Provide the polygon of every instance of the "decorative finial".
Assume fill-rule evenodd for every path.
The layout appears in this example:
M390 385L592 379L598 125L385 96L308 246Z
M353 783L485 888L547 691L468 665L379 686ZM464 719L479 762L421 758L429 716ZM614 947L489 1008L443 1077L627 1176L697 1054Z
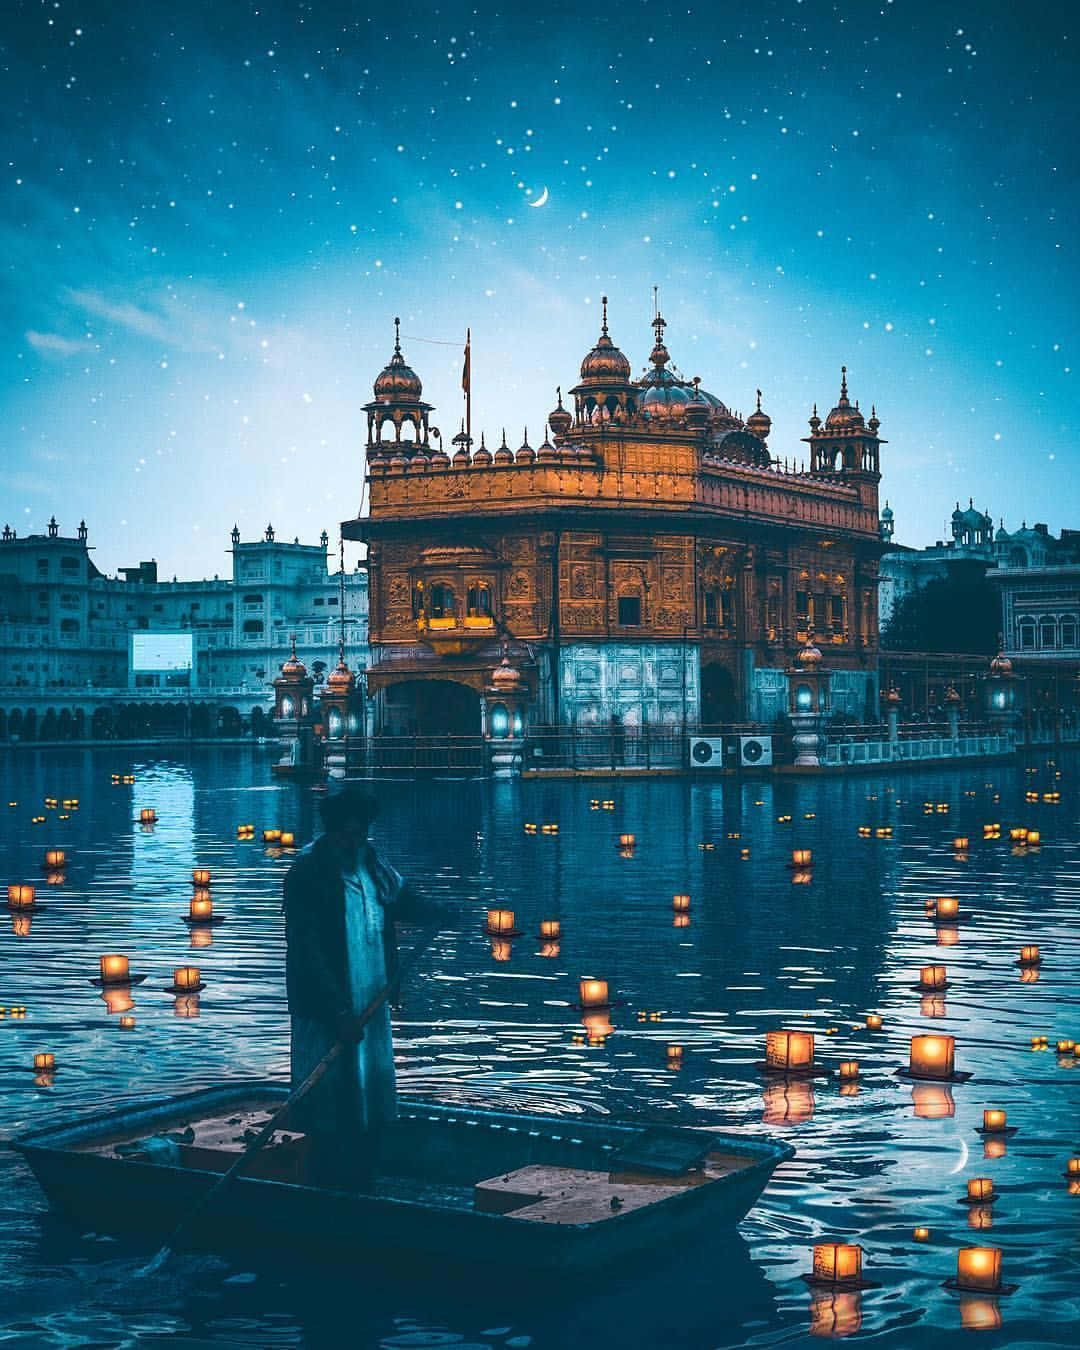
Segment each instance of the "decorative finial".
M508 448L507 444L506 437L505 427L502 427L502 436L500 448Z
M608 298L605 294L602 298L602 327L601 334L604 338L608 336L607 310Z
M667 324L658 311L651 325L654 329L656 337L656 346L660 348L663 344L663 331Z
M846 378L846 365L842 365L842 377L840 401L842 404L848 401L848 392Z
M395 344L394 355L401 356L400 341L400 318L396 315L394 320L395 328Z
M528 445L528 435L527 424L523 429L524 434L523 445Z
M759 414L762 411L761 406L762 390L761 392L760 388L756 390L757 399L756 410Z
M557 386L557 408L561 410L563 407L562 403L561 390L561 386Z
M296 634L294 633L290 635L291 649L291 659L296 662L297 658L296 640Z

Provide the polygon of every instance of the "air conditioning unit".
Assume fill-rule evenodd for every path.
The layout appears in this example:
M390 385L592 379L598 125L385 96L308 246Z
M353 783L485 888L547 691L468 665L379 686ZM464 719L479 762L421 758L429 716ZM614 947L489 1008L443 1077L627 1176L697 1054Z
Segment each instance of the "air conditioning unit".
M724 766L724 742L723 738L690 737L689 742L689 754L691 768L709 768L718 769Z
M739 735L739 764L743 767L771 766L773 762L772 737L768 735Z

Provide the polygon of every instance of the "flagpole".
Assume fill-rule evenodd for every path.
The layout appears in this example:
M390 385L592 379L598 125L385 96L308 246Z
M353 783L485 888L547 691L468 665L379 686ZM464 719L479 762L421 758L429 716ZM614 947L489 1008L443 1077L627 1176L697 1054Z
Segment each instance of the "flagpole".
M466 435L468 439L467 445L471 446L471 328L467 328L466 349L466 365L467 377L465 383L466 411Z

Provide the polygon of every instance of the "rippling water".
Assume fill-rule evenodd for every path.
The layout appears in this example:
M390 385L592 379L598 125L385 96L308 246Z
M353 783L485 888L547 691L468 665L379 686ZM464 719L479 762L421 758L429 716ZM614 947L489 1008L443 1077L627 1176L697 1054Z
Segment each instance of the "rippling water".
M377 840L398 866L445 906L441 931L407 986L395 1033L402 1091L449 1100L560 1113L616 1113L774 1133L797 1146L732 1242L656 1256L655 1268L564 1289L476 1280L412 1281L217 1267L184 1257L156 1281L133 1281L137 1261L120 1247L52 1220L27 1170L11 1153L0 1153L0 1346L130 1345L603 1347L780 1345L855 1332L889 1346L941 1345L963 1327L982 1328L986 1345L1076 1345L1080 1315L1079 1202L1060 1175L1079 1147L1080 1067L1029 1047L1032 1035L1080 1039L1076 759L1027 765L804 780L386 784ZM3 881L34 880L44 905L21 936L0 910L0 1005L26 1004L26 1018L0 1020L0 1137L105 1103L200 1087L227 1078L288 1073L280 886L290 858L234 836L240 821L312 835L314 799L303 788L273 785L261 752L228 749L21 752L3 759ZM754 1069L768 1029L784 1023L816 1031L819 1059L859 1058L865 1077L851 1096L829 1081L765 1088ZM894 1079L911 1035L936 1028L957 1036L957 1066L975 1075L945 1096ZM799 1280L820 1237L861 1242L872 1291L824 1299ZM996 1301L958 1299L940 1288L961 1245L998 1244L1016 1294ZM136 1029L123 1032L88 981L104 951L124 951L147 981L134 989ZM604 1047L583 1046L573 1003L580 974L606 977L622 1003ZM193 864L212 869L214 903L229 918L197 952L184 925ZM197 1018L180 1019L162 985L189 960L208 982ZM482 929L487 907L513 907L525 935L497 962ZM1020 1132L990 1157L976 1131L984 1105L1003 1105ZM967 1177L990 1175L1002 1197L989 1215L958 1206ZM921 964L947 963L951 987L941 1007L912 991ZM954 894L970 916L954 930L936 930L923 901ZM63 885L44 886L40 861L47 845L66 848L70 860ZM39 1088L28 1068L37 1049L53 1050L60 1068L53 1088ZM1039 942L1045 959L1037 982L1022 982L1014 961L1028 941ZM562 920L559 956L543 957L533 935L544 918ZM814 849L812 882L796 885L786 864L793 846ZM1009 825L1039 827L1041 848L1014 853ZM674 926L671 895L692 895L690 926ZM80 798L68 821L43 806L45 796ZM858 838L858 825L893 825L891 839ZM1024 792L1057 790L1062 803L1027 805ZM683 1069L667 1069L666 1044L685 1046ZM524 822L559 824L558 835L525 835ZM1001 821L1003 841L982 842L986 821ZM618 856L622 832L637 835L633 857ZM971 837L967 860L953 855L954 835ZM110 787L111 773L134 773L135 786ZM138 826L142 807L157 809L156 828ZM881 1032L863 1029L867 1011L884 1016ZM590 809L595 795L615 798L614 811ZM914 1224L931 1228L930 1243L912 1242Z

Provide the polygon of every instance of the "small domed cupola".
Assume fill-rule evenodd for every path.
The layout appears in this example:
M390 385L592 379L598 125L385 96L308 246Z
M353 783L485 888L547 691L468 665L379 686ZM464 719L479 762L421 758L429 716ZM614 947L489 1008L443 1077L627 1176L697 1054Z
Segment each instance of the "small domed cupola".
M494 463L499 464L511 464L514 460L514 456L513 452L507 444L505 428L502 428L502 440L494 455Z
M602 296L602 324L601 333L595 345L581 362L580 377L582 385L596 385L606 388L612 384L624 384L629 382L631 370L629 359L613 343L609 334L607 319L607 296Z
M486 447L483 433L482 432L480 445L478 449L472 457L472 461L474 465L482 467L491 465L492 461L492 457L491 453Z
M561 395L561 388L557 386L557 407L549 415L547 420L552 433L558 437L568 432L573 424L573 415L564 408Z
M580 383L570 392L574 395L576 419L580 425L625 418L633 412L633 388L630 381L631 367L628 359L613 343L608 332L607 315L607 297L604 296L601 334L596 344L584 358L580 370ZM562 434L552 421L557 436ZM552 415L552 419L558 417L558 408Z
M411 440L418 446L427 446L429 435L428 415L434 406L422 401L422 382L416 372L405 362L400 345L400 319L395 317L395 339L393 355L374 382L374 400L364 406L368 416L368 437L369 453L391 453L380 449L384 443L383 431L388 423L394 427L394 448L402 444L402 428L411 428Z
M829 413L825 423L826 429L831 431L838 430L853 430L862 428L865 423L857 404L853 407L849 399L846 378L846 366L842 366L842 376L840 396L837 404Z
M536 453L529 443L528 438L527 428L525 428L523 441L516 454L516 461L519 463L534 463L536 458Z
M771 419L762 409L761 403L762 391L758 388L756 408L746 421L747 429L762 440L766 440L771 430Z

